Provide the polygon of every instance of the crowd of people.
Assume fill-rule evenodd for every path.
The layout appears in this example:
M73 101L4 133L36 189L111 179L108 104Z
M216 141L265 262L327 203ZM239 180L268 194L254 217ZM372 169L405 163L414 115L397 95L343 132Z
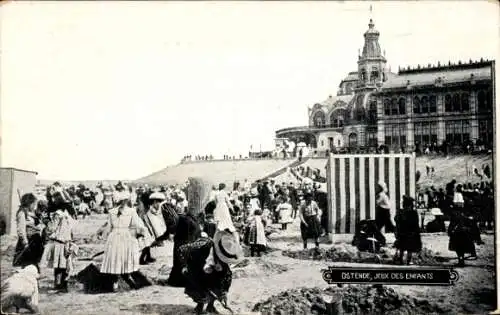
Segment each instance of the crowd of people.
M92 212L107 213L108 220L95 234L106 239L100 272L108 276L115 284L120 277L134 289L141 288L131 275L141 266L155 262L151 249L162 245L169 240L173 240L173 262L167 285L183 288L196 304L195 312L214 311L216 299L227 307L227 295L232 279L231 265L238 263L243 257L242 243L249 247L251 256L260 256L266 253L269 234L273 232L273 224L285 231L298 215L304 250L311 238L318 249L321 235L328 235L327 196L319 171L298 167L289 170L297 181L277 183L271 178L251 183L247 180L236 182L229 191L223 183L212 187L200 209L191 209L188 198L189 182L179 186L133 187L120 182L114 186L98 185L96 191L81 185L64 188L58 181L49 187L44 198L37 198L32 192L22 196L20 208L16 215L18 236L13 265L25 269L35 265L39 274L41 265L54 270L54 291L68 293L68 277L74 270L73 261L79 250L74 238L76 223ZM491 228L494 223L493 185L492 181L461 185L452 180L444 189L437 190L432 187L415 201L411 196L404 196L401 209L394 213L390 210L393 201L389 198L386 183L377 183L375 219L358 222L353 243L361 250L375 250L386 245L384 233L395 233L396 262L402 264L406 252L406 263L411 263L412 255L422 249L421 226L417 209L422 205L432 210L435 220L426 225L427 231L445 231L444 221L449 220L449 249L456 252L459 266L465 266L466 253L476 258L475 244L481 244L480 227Z

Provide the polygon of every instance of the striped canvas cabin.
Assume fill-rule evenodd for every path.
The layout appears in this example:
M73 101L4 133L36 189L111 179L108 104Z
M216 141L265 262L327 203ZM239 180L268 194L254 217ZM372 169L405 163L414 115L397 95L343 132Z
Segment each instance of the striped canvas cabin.
M392 202L392 214L400 205L402 196L406 194L415 198L415 156L411 154L372 154L350 155L337 155L331 154L327 164L328 201L330 229L333 233L354 233L356 223L361 220L375 218L375 206L376 184L380 181L387 183L388 195Z

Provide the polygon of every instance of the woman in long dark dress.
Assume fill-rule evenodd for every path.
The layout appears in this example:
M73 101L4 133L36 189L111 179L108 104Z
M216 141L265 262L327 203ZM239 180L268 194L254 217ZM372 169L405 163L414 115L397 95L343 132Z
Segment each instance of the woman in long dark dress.
M307 247L307 242L310 238L314 239L316 247L317 249L319 246L319 238L321 234L321 228L319 214L320 210L317 204L313 199L312 193L308 192L305 195L305 202L301 205L299 214L301 222L300 226L301 234L303 242L304 249L308 248Z
M204 305L207 304L206 312L213 313L218 313L214 306L215 299L227 303L227 294L232 282L232 273L229 264L237 262L243 255L238 239L232 233L225 231L217 231L213 241L209 238L201 238L196 241L181 246L180 251L180 261L184 265L183 272L186 278L185 293L197 303L195 310L196 314L202 314Z
M177 220L177 224L175 228L174 242L173 253L173 265L168 279L167 284L174 287L185 287L185 281L184 277L182 273L183 264L180 260L180 254L179 250L182 245L192 242L199 238L201 235L201 229L199 224L196 218L189 213L185 214L179 214Z
M41 223L35 212L37 205L37 199L34 194L28 193L21 197L20 207L16 215L18 240L16 245L13 266L23 268L29 265L34 264L39 270L39 264L43 254L44 248L42 237L42 228Z
M471 256L476 256L476 251L474 241L477 241L477 237L469 219L463 212L459 210L452 211L451 217L450 224L448 228L449 242L449 251L455 251L458 257L458 266L461 267L465 266L465 254L471 254Z
M395 218L396 224L396 241L395 246L399 251L398 263L403 264L403 260L404 252L407 251L407 264L411 264L412 253L420 252L422 248L419 223L418 214L414 208L414 199L407 196L403 196L403 208L398 213Z

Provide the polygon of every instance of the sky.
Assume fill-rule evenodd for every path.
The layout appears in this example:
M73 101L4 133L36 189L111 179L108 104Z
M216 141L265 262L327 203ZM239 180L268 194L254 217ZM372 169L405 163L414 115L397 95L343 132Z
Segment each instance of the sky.
M357 70L357 53L363 46L363 36L371 16L380 35L380 42L393 72L402 66L484 58L495 60L499 53L499 6L495 1L353 2L159 2L69 2L21 2L3 2L0 11L0 43L1 165L38 171L40 179L79 180L114 179L135 179L176 163L186 154L238 155L247 153L252 145L254 149L273 149L276 129L308 124L307 107L336 94L339 83L348 72Z

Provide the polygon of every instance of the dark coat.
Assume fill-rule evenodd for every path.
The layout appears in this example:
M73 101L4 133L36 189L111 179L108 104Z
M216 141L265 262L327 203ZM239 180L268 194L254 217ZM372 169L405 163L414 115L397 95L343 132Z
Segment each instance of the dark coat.
M185 287L185 280L182 274L183 263L180 260L180 254L179 250L182 245L192 242L199 238L201 235L201 229L197 221L194 217L189 214L181 214L178 218L177 225L175 228L174 242L173 255L173 265L167 282L169 286L180 287Z
M449 228L448 226L449 244L449 250L454 251L459 255L466 254L464 253L475 254L476 253L475 248L474 241L477 237L476 232L477 232L472 223L463 213L456 212L451 218Z
M232 272L227 264L219 262L222 268L221 272L214 269L211 273L205 273L203 268L210 253L210 249L214 246L211 238L201 238L193 242L188 243L180 247L180 260L182 264L187 267L187 272L185 275L185 293L197 303L207 303L214 298L212 293L220 299L225 299L227 293L232 283Z
M396 224L396 241L395 245L399 250L413 252L419 252L422 248L422 244L421 240L419 223L418 214L414 209L407 209L405 210L400 210L395 218Z

